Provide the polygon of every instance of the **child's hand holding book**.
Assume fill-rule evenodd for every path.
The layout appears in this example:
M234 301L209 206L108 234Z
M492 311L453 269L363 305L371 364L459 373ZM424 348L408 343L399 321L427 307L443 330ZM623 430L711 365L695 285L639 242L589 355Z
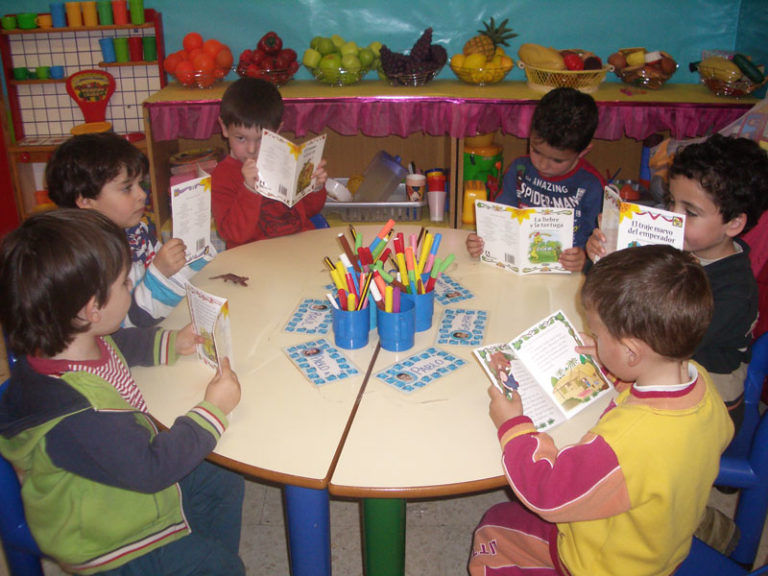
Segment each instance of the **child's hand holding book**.
M177 355L190 355L196 353L196 346L205 342L204 337L196 334L192 323L190 323L176 332L175 349Z
M224 357L220 359L219 367L220 371L213 378L208 385L204 397L205 401L212 403L226 414L228 414L236 407L240 400L241 394L240 384L236 374L231 368L229 358Z

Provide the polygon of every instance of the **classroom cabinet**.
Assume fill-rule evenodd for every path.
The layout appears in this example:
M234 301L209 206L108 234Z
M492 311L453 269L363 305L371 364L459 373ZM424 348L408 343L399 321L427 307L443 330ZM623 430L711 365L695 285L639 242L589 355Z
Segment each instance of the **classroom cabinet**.
M83 112L67 92L67 77L76 72L92 69L107 70L115 79L116 88L108 103L105 116L115 132L125 135L146 152L142 103L145 99L165 86L167 82L162 67L164 52L162 17L158 11L146 9L144 24L1 30L0 47L10 120L7 128L10 132L8 152L10 169L17 208L22 219L39 210L50 207L45 193L43 175L46 163L55 147L69 137L71 129L84 122ZM155 36L158 56L153 61L104 62L99 42L101 38ZM38 79L35 75L36 68L45 66L64 66L63 78ZM27 69L29 77L23 79L14 77L14 69Z

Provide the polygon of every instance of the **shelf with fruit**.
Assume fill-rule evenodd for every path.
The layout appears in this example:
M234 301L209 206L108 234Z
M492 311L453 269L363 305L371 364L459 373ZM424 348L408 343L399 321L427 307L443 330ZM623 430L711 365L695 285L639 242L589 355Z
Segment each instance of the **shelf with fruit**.
M296 51L285 46L281 37L275 31L269 31L261 37L254 49L246 49L239 56L236 72L240 77L251 77L266 80L280 87L291 80L299 68Z
M658 89L674 74L678 67L677 62L666 52L658 50L649 51L642 47L620 49L609 56L608 62L614 69L615 74L625 83L634 86L652 89Z
M492 17L489 22L483 22L484 30L478 30L478 34L469 39L464 45L461 53L457 53L451 57L450 66L458 78L467 83L482 86L499 82L504 79L514 66L514 62L505 52L502 46L509 46L507 41L518 35L506 27L508 18L497 25Z
M370 69L378 68L381 43L376 41L372 42L367 46L361 48L355 41L347 40L339 34L334 34L329 37L317 36L312 39L302 58L302 63L312 74L314 78L323 83L334 86L347 86L358 82L364 78Z

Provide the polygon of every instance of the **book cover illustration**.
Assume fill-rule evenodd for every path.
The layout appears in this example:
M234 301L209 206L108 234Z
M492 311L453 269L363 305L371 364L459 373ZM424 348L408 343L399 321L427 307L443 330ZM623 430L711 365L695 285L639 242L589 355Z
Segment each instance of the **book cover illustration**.
M187 283L186 292L191 319L196 333L204 338L204 342L196 345L198 357L206 364L215 369L219 370L220 358L229 357L231 367L235 369L235 362L233 356L228 299L214 295Z
M332 318L329 301L322 299L312 299L308 298L301 301L298 306L289 319L285 327L285 332L292 332L310 334L326 334L329 330L332 322Z
M492 382L504 390L517 388L523 398L524 409L538 427L546 429L570 418L613 389L591 357L574 351L576 346L582 344L579 334L562 311L559 310L534 325L506 344L496 344L475 349L475 355ZM528 404L524 401L529 396Z
M436 280L434 289L436 300L443 305L448 305L473 298L474 294L454 279L445 274L441 274Z
M602 220L600 228L606 237L605 246L607 253L633 246L656 244L667 244L682 250L684 245L684 237L685 215L622 200L616 187L612 185L607 185L604 190Z
M264 129L262 133L261 144L257 161L259 176L255 191L264 196L281 202L289 207L293 206L309 193L315 190L316 180L313 175L321 160L326 138L325 133L302 144L296 144L271 131Z
M445 309L438 328L437 344L443 344L465 346L476 346L482 343L484 337L488 319L488 311L480 310L454 309Z
M387 368L376 375L379 379L403 392L409 393L423 388L438 379L454 371L467 363L463 360L445 351L432 347L415 354Z
M340 350L324 339L293 345L285 349L286 354L307 379L314 385L321 385L340 380L359 374L359 370L354 366Z
M563 250L572 247L573 241L574 210L570 208L519 208L482 200L475 200L477 234L484 239L484 249L479 258L482 262L521 274L546 273L569 273L558 261Z
M204 256L213 250L211 238L211 176L199 169L201 176L171 186L171 198L173 237L181 239L186 247L185 259L188 263Z

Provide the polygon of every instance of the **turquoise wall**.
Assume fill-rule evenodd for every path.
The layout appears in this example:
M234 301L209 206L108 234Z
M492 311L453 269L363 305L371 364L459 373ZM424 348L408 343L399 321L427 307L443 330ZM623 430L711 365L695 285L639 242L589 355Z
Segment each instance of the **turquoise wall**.
M498 21L508 18L511 27L520 35L511 41L510 53L516 59L517 46L526 41L549 45L560 49L573 47L591 50L603 58L622 47L640 46L668 51L681 65L672 81L682 83L698 82L698 76L687 71L687 63L700 59L701 49L744 50L757 62L768 63L768 2L763 0L588 0L439 0L431 2L404 0L373 1L303 0L144 0L146 8L154 8L163 14L167 52L180 49L183 36L190 31L200 32L205 38L214 37L229 45L236 57L244 49L254 47L265 31L274 30L301 55L313 36L337 33L362 45L377 39L397 51L408 49L427 26L433 26L435 41L445 46L449 54L460 51L463 44L485 20L493 16ZM27 11L46 12L48 3L43 0L0 0L0 14ZM514 80L524 80L523 71L518 69L507 77ZM453 74L446 66L440 77L453 78ZM309 73L303 68L296 77L309 78Z

